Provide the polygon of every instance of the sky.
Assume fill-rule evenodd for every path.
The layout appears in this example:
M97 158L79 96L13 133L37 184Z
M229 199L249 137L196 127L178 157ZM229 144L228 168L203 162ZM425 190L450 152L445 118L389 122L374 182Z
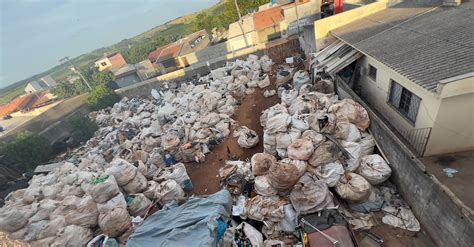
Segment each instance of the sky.
M66 55L72 58L99 48L114 44L124 39L132 37L177 17L192 13L216 4L219 0L79 0L0 0L0 88L24 79L58 65L58 60Z

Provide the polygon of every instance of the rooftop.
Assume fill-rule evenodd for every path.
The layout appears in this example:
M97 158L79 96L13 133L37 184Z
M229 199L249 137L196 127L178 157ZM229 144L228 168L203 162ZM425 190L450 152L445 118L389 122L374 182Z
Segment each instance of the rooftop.
M462 5L455 7L439 7L417 2L401 3L334 30L330 33L363 53L374 58L429 91L435 92L440 81L474 71L474 3L465 1Z
M282 8L278 6L277 6L255 13L254 16L254 22L255 28L256 30L260 30L265 29L265 28L274 26L274 25L279 23L284 20L284 17L282 13Z

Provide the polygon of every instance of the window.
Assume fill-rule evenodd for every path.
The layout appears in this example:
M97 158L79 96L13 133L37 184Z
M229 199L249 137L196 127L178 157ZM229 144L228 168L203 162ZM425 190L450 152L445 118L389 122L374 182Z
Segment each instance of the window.
M106 62L102 62L101 65L102 66L107 66L107 63Z
M375 81L376 81L377 69L371 65L369 63L369 70L368 74L369 78L370 78Z
M421 99L405 88L403 87L395 81L391 79L391 88L389 98L389 103L397 109L399 113L400 113L413 123L415 123Z

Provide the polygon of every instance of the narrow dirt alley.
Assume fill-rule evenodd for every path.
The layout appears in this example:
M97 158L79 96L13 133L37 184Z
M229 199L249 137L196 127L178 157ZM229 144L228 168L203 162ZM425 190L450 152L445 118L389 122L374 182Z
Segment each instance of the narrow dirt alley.
M218 170L225 165L225 161L233 157L242 160L250 159L254 153L263 152L263 129L260 123L260 116L262 111L279 102L279 97L275 94L273 97L265 98L262 93L266 90L276 89L274 85L275 77L271 75L276 73L270 73L271 85L263 89L256 88L254 93L239 99L241 104L234 114L233 118L236 122L232 129L230 134L220 144L216 146L214 150L206 156L206 161L202 163L192 163L186 164L187 171L193 183L194 189L191 194L202 195L216 193L219 189L220 179L218 175ZM239 146L236 139L233 136L233 131L240 126L245 126L257 132L259 136L259 141L258 145L250 149L244 149Z

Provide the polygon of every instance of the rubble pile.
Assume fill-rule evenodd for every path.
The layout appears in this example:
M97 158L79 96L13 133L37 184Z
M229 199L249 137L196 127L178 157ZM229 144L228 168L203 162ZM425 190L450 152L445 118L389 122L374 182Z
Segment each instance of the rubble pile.
M239 175L247 179L241 183L253 184L254 190L246 194L239 189L237 194L230 190L234 195L233 215L245 221L249 219L262 222L264 226L260 228L246 224L227 229L239 236L242 226L246 234L250 231L252 236L234 238L235 242L250 241L253 246L271 246L282 241L288 244L288 239L294 237L299 218L326 210L337 209L347 217L355 229L370 228L373 224L368 213L377 211L385 213L382 222L411 231L420 231L420 225L407 205L400 197L387 179L391 176L391 168L381 155L374 154L375 140L367 130L370 124L368 113L361 105L350 99L340 99L333 93L322 93L315 90L306 72L285 69L277 74L278 92L281 102L263 111L260 118L261 125L264 129L263 138L264 153L257 153L248 161L228 161L226 166L220 170L223 183L231 177ZM236 168L237 163L246 169ZM249 226L253 229L245 231Z
M207 154L227 136L234 121L232 116L239 103L236 98L251 93L254 87L264 88L270 85L269 72L273 63L267 56L258 57L251 54L246 61L238 60L231 62L194 82L183 83L163 91L152 90L150 98L124 98L113 106L90 115L100 127L93 137L84 145L74 150L73 157L67 160L58 168L46 175L37 175L33 177L28 188L13 192L7 199L4 207L0 209L0 231L9 232L12 238L26 241L36 245L82 245L100 233L123 243L133 231L133 224L142 221L154 204L164 205L173 201L181 202L187 199L186 193L192 190L193 186L183 162L203 162ZM240 146L247 148L255 146L258 142L258 134L243 125L236 133ZM240 164L235 164L238 169L252 171Z

